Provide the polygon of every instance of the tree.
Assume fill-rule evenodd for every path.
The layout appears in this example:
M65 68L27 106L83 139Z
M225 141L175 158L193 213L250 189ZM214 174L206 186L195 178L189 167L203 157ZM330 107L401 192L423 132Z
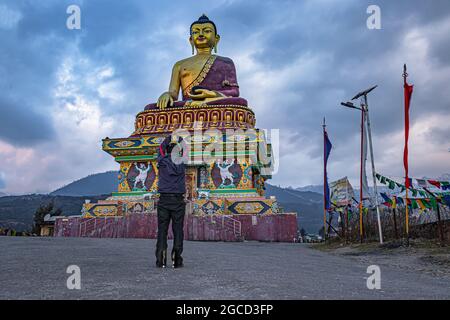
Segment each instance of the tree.
M34 215L32 233L39 235L40 235L42 225L44 224L44 217L48 214L50 214L50 216L58 216L62 215L62 210L59 208L55 210L54 209L54 205L53 201L46 204L44 204L39 207L36 211Z
M318 230L319 237L320 235L323 239L325 235L324 232L324 227L321 227L319 231Z
M304 228L303 227L300 231L300 234L303 238L306 234L306 232Z

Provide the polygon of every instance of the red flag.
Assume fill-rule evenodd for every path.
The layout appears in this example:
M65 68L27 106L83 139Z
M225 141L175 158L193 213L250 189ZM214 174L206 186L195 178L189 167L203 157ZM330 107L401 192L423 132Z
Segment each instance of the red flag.
M428 180L429 183L440 189L441 187L441 183L438 181L432 180Z
M406 80L407 75L406 70L406 66L405 64L404 71L405 69L404 76L404 87L405 109L405 137L404 156L405 178L405 184L406 188L407 188L411 187L410 180L408 177L408 151L409 129L409 113L411 98L413 90L413 85L409 85Z

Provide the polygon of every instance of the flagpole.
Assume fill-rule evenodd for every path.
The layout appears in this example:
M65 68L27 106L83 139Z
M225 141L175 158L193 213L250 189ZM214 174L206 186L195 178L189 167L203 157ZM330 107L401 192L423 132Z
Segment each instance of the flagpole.
M359 212L359 224L360 238L360 242L363 243L363 191L363 152L364 144L363 146L364 140L364 127L363 129L364 121L364 110L365 109L361 108L361 145L360 166L360 191Z
M407 73L407 69L406 64L404 64L404 68L403 77L404 81L405 101L405 142L404 161L404 163L408 156L407 151L407 142L408 140L407 135L409 135L409 123L408 124L408 132L406 132L407 128L406 127L407 120L409 122L409 115L406 113L409 113L409 107L407 111L406 104L410 102L406 100L406 96L407 78L408 74ZM406 189L405 196L405 200L406 204L405 209L405 224L406 234L408 245L409 243L409 216L408 197L409 181L407 164L405 162L405 185Z
M367 128L369 143L371 159L372 171L373 183L374 187L375 199L376 210L377 214L377 218L379 234L379 240L380 244L383 244L383 238L381 222L379 205L378 196L378 192L376 180L376 176L373 151L372 139L371 132L371 128L369 116L369 112L367 95L364 95L365 109L367 120Z
M326 219L327 215L326 200L326 183L327 185L326 176L326 134L325 136L326 131L326 127L325 116L323 119L323 126L322 124L323 129L324 145L323 144L324 150L324 175L323 173L324 181L323 183L324 187L324 214L323 218L324 226L324 237L325 241L327 237Z

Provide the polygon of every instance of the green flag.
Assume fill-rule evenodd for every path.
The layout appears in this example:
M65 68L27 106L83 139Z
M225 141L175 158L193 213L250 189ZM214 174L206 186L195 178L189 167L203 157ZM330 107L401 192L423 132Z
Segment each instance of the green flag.
M437 202L435 198L431 198L433 199L430 199L430 204L433 209L437 209Z
M389 189L394 190L395 188L395 182L391 180L389 180L389 187L388 185Z

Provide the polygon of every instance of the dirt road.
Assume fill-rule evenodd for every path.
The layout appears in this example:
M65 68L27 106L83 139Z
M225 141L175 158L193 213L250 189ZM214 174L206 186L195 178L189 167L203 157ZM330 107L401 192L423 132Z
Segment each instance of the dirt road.
M361 256L336 254L320 251L302 244L245 242L241 243L201 242L185 242L185 269L158 269L154 267L154 240L130 239L51 238L0 237L0 299L360 299L450 299L450 277L445 274L437 274L390 264L390 260L373 255L367 258ZM367 267L372 264L378 264L381 270L381 290L369 290L366 285ZM65 284L70 275L65 272L69 265L78 265L81 271L81 290L69 290Z

